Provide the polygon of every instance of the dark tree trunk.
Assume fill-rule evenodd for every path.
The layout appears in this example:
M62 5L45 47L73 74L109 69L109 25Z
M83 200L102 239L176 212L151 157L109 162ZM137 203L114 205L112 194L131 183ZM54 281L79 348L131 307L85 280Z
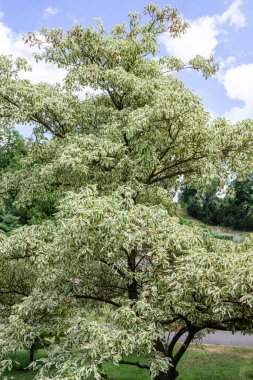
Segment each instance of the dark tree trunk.
M154 380L175 380L179 374L176 368L180 360L184 354L192 340L195 334L198 330L193 328L189 331L186 327L182 327L179 331L176 332L170 342L165 342L158 338L154 344L156 351L160 352L166 357L170 359L171 366L169 368L167 372L160 372ZM187 336L184 341L181 345L179 349L174 353L175 346L178 341L187 331Z
M130 300L137 300L138 298L138 293L137 289L138 285L136 280L133 276L132 282L128 285L128 296ZM127 254L128 265L129 269L132 273L135 273L136 267L136 252L134 249L130 254L130 255Z
M169 372L163 373L165 372L160 372L158 376L154 379L157 380L175 380L178 376L179 374L175 367L169 367L171 368L167 371Z
M138 298L137 287L137 283L135 279L134 278L132 282L129 286L128 284L128 296L130 300L137 300Z
M35 347L35 343L33 344L32 345L30 349L29 356L29 363L33 362L34 360Z
M173 380L177 378L179 374L177 370L175 365L170 367L169 368L167 372L160 372L158 376L156 376L155 380ZM161 339L157 339L155 343L155 349L159 352L163 353L163 355L168 357L168 355L171 359L172 365L173 363L173 359L171 355L169 355L169 347L165 345L164 344Z
M36 349L36 343L34 342L31 346L30 350L29 351L29 363L27 367L24 368L22 367L18 369L21 371L27 372L31 370L32 369L28 366L34 361L34 356Z

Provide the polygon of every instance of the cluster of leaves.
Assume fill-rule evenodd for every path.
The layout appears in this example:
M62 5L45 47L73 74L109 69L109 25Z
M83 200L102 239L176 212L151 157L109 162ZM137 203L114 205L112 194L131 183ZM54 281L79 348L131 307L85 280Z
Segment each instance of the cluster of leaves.
M181 201L187 208L189 215L205 222L205 223L227 227L244 231L253 231L253 184L252 175L246 180L235 180L231 182L224 197L217 196L218 189L217 182L215 182L207 188L209 189L202 194L197 193L197 189L192 188L184 189L181 195Z

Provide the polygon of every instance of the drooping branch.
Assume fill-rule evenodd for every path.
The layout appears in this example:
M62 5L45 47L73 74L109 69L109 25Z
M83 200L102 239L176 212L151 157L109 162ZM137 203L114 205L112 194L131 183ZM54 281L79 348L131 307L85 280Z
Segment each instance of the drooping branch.
M55 136L62 138L64 137L63 135L54 131L49 124L44 121L38 114L35 113L30 115L30 120L42 125L44 128L50 132ZM1 97L6 101L8 102L13 106L19 109L20 109L20 105L15 101L10 98L9 96L5 95L2 93L0 93L0 97Z
M150 367L150 366L143 364L142 364L138 362L134 362L126 360L122 360L118 363L120 364L127 365L131 365L136 366L143 369L148 369L149 371Z
M211 328L215 329L226 330L226 325L230 323L238 323L238 324L242 323L247 323L251 320L253 325L253 315L251 315L249 316L237 317L233 318L229 318L222 320L215 320L207 322L200 328L202 329ZM241 331L243 331L244 328L242 327Z
M6 260L17 260L29 258L35 258L40 255L44 254L44 252L37 252L35 253L27 253L23 255L16 255L8 256L7 255Z
M101 297L88 295L76 294L74 294L74 297L78 299L82 299L91 300L102 302L115 306L117 308L121 307L122 305L112 300L105 299Z
M0 290L0 295L15 294L20 295L26 297L27 297L30 295L28 294L27 293L16 290L12 290L4 291Z

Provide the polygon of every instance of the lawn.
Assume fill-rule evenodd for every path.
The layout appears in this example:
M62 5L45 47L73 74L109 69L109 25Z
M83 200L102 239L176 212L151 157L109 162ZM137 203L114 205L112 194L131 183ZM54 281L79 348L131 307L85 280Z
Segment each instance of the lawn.
M203 348L198 348L192 347L190 351L186 353L179 368L180 372L179 380L237 380L241 379L248 380L248 378L241 376L245 367L251 364L253 367L253 349L251 348L211 346L203 346Z
M253 368L253 349L251 348L228 347L212 346L207 346L199 347L192 345L188 352L185 355L179 368L180 374L177 380L246 380L253 379L253 377L247 377L243 376L244 368L251 364ZM126 365L116 366L109 363L105 365L106 374L107 372L110 380L150 380L150 378L147 370L140 369L133 366ZM6 375L6 379L19 380L32 380L36 374L30 373L24 373L14 370ZM21 351L16 359L25 365L27 358L27 354ZM133 360L139 360L135 357L132 357ZM41 352L38 354L41 356Z
M202 228L208 229L212 234L214 236L218 238L224 238L227 240L231 240L237 243L239 243L245 240L249 233L241 231L234 230L230 228L219 226L205 224L205 223L189 215L188 214L185 207L180 207L177 212L180 219L181 224L185 224L191 226L198 226Z

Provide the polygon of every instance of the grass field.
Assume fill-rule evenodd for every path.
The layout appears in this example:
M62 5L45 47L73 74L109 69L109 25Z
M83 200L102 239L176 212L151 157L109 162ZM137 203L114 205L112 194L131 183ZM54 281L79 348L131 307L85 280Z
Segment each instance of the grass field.
M186 207L179 207L177 212L178 216L181 220L181 224L186 224L190 226L198 226L209 230L215 237L222 238L226 238L235 242L238 243L242 242L247 237L248 233L246 232L234 230L230 228L220 226L208 225L199 220L194 218L189 215L188 214L185 208Z
M192 345L188 352L185 355L179 367L180 375L177 380L246 380L253 379L253 373L251 377L245 377L243 374L245 368L251 364L253 370L253 349L249 348L210 346L199 347ZM150 378L147 370L140 369L133 366L125 365L117 366L107 363L104 368L109 377L110 380L150 380ZM13 371L5 375L5 378L9 380L32 380L36 374L30 373L22 373L22 372L13 370ZM16 359L24 365L26 365L27 355L25 352L20 352ZM135 356L128 359L139 360ZM41 351L38 356L41 356Z

